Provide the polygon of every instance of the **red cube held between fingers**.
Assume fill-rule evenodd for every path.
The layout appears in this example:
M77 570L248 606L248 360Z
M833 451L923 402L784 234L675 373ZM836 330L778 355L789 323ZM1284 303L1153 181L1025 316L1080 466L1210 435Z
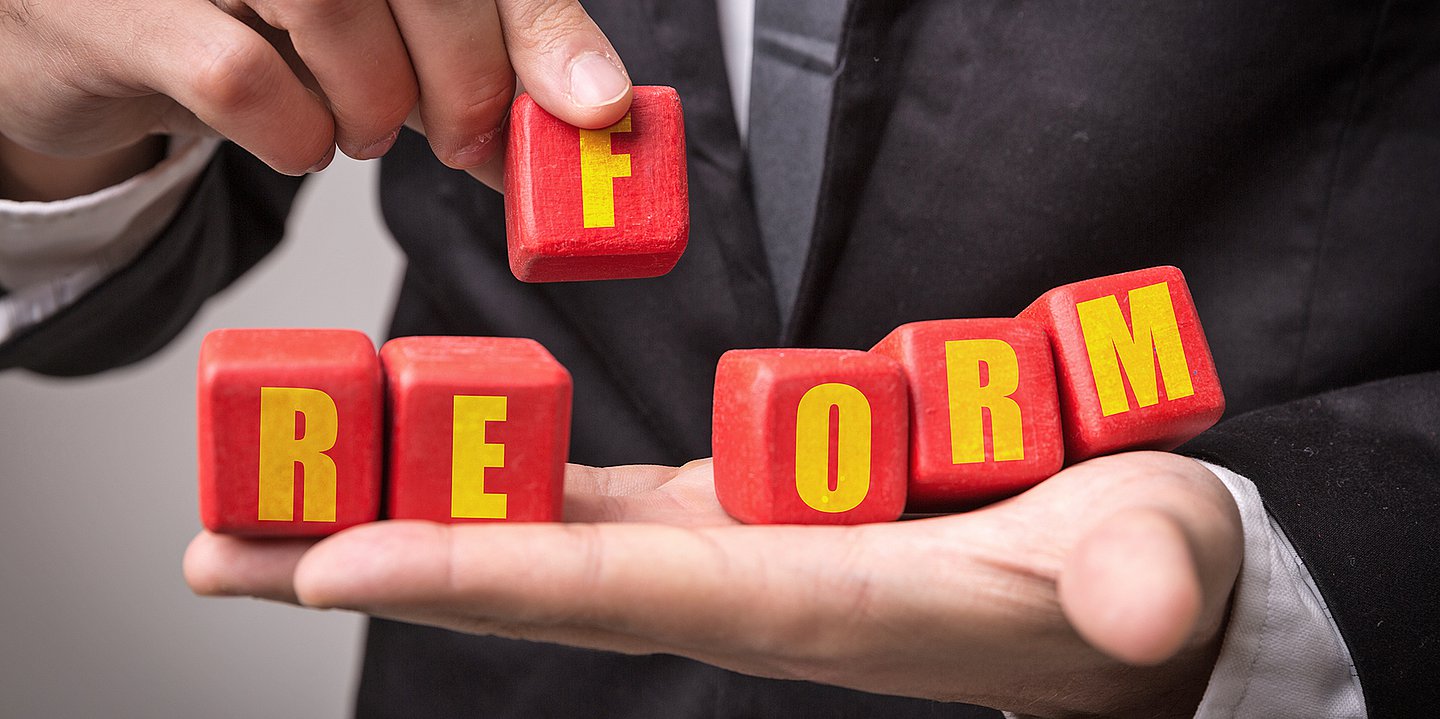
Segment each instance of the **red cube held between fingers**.
M885 356L849 350L802 349L729 350L719 360L715 384L713 438L715 490L722 505L732 517L750 524L854 524L897 520L904 510L907 480L908 404L905 376L899 364Z
M521 94L512 105L506 162L505 199L509 259L514 276L528 282L541 282L655 277L671 271L687 245L689 222L683 115L678 94L670 87L635 87L632 107L623 119L608 128L587 131L567 124L540 108L528 94Z
M403 337L386 342L380 355L388 383L387 397L389 410L388 516L456 523L492 521L560 521L562 512L564 470L568 452L571 411L572 381L569 372L540 344L530 339L466 337Z
M1051 476L1064 465L1064 447L1051 349L1044 328L1028 320L1003 318L938 320L906 324L894 330L871 351L896 359L905 369L910 395L910 442L908 508L912 511L951 511L969 508L1018 493Z
M1224 400L1214 363L1183 274L1175 267L1162 266L1069 284L1047 292L1020 314L1046 326L1055 356L1068 463L1116 451L1139 449L1170 450L1215 424L1224 412Z
M322 536L378 518L380 497L382 400L380 367L373 344L364 334L350 330L228 329L212 332L203 341L199 361L198 399L200 515L205 527L215 532L264 536Z

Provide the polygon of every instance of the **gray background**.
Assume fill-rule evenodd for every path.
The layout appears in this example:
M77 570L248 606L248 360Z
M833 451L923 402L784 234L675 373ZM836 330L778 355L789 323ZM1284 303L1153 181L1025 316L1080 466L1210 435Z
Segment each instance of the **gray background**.
M337 612L319 613L247 599L200 599L186 589L179 569L185 545L198 530L195 478L195 362L202 335L216 327L271 326L352 327L381 340L400 275L401 257L381 226L375 199L375 164L342 159L306 183L285 244L236 285L210 303L188 330L160 354L137 366L81 380L52 380L18 372L0 373L0 717L343 717L350 713L361 644L362 618Z

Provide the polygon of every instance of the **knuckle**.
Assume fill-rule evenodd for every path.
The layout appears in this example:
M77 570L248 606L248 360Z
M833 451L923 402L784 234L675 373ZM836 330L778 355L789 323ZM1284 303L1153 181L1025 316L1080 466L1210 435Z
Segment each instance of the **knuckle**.
M453 90L448 91L446 99L430 99L424 108L426 128L438 157L452 166L470 166L483 155L480 148L491 145L500 133L506 112L514 95L514 78L508 67L481 75Z
M487 132L500 124L512 100L515 86L513 76L506 67L504 71L487 73L459 90L459 97L441 112L450 117L450 123L459 131L465 133Z
M239 113L253 108L264 101L272 71L269 60L269 46L257 39L242 38L229 39L212 44L207 50L207 54L193 65L191 79L192 89L219 113Z

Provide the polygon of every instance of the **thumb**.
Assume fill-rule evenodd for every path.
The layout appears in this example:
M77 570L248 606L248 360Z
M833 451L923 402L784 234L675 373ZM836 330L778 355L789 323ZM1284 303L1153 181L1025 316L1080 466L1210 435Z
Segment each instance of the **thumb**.
M628 109L632 98L632 86L627 72L607 38L576 0L499 0L497 6L501 17L505 42L514 69L524 87L542 108L569 124L592 129L606 127L619 121Z
M1199 631L1206 602L1201 569L1183 525L1175 517L1159 509L1137 508L1118 512L1082 537L1065 561L1058 580L1058 592L1062 610L1079 634L1096 648L1124 662L1139 665L1158 665L1184 649Z

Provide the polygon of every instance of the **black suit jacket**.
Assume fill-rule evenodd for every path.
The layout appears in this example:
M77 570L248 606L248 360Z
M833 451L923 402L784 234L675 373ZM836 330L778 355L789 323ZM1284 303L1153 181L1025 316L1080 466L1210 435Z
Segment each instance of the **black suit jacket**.
M710 395L716 358L729 348L781 345L865 348L902 322L946 317L1012 315L1046 289L1065 282L1162 263L1179 265L1190 280L1231 406L1230 417L1187 449L1251 477L1315 578L1357 663L1371 716L1419 716L1435 706L1440 639L1435 542L1440 515L1440 335L1434 318L1440 313L1440 5L1430 0L1220 0L1205 3L979 2L855 0L847 17L817 223L793 323L783 331L757 231L716 33L713 0L591 0L586 7L609 34L638 83L675 85L685 103L692 209L691 248L672 274L653 280L533 286L516 282L506 270L502 198L433 159L422 139L406 133L383 164L382 197L386 220L410 259L393 326L394 334L525 335L543 341L576 377L572 459L584 463L679 462L709 454ZM740 676L673 657L627 657L472 637L378 621L372 622L359 706L361 716L965 716L974 709ZM0 364L59 374L92 372L141 359L173 336L205 300L258 260L278 241L298 181L273 174L234 147L224 147L171 227L138 261L56 317L0 348Z

